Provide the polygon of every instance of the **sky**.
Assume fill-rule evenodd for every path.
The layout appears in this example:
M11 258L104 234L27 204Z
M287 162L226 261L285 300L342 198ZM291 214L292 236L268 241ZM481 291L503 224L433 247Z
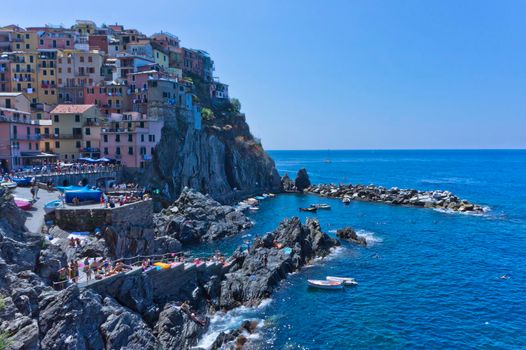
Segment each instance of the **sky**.
M25 0L23 6L16 1L4 1L0 15L0 24L16 24L23 26L54 24L72 25L75 19L90 19L99 24L120 23L148 34L162 30L177 34L185 47L206 49L215 61L215 75L230 86L230 95L240 100L253 134L262 140L265 149L403 149L526 148L526 1L412 0L385 1L371 0L234 0L150 1L92 0L78 5L70 0Z

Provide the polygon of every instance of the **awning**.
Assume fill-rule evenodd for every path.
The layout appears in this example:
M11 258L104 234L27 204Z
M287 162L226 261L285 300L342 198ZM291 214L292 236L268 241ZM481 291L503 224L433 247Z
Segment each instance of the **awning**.
M42 152L21 152L21 157L24 158L46 158L57 157L57 155L55 154L46 153Z

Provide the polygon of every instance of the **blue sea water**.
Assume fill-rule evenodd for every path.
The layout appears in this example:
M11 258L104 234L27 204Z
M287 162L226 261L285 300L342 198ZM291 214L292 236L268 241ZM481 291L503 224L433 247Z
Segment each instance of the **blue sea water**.
M271 300L258 309L239 309L227 315L218 315L212 324L215 329L234 326L243 319L254 318L262 320L257 343L261 349L481 349L525 349L526 343L526 151L482 151L270 151L281 174L287 172L293 177L299 168L306 167L313 183L372 183L389 187L449 190L463 198L489 207L490 211L482 216L448 213L427 209L358 202L345 206L337 200L324 199L310 195L281 195L263 202L259 211L250 215L256 224L244 237L235 237L220 243L222 249L228 249L245 240L274 229L285 216L318 217L325 231L332 235L338 227L351 226L368 238L368 248L357 247L346 243L330 257L289 276L274 293ZM323 279L328 275L355 277L360 285L339 291L315 291L307 288L306 281L310 277ZM332 210L312 214L299 212L297 208L320 202L332 204ZM505 273L510 279L499 279Z

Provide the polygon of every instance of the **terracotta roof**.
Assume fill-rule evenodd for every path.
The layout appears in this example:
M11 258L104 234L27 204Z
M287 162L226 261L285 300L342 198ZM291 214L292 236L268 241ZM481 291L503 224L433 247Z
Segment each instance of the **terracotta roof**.
M55 107L50 113L53 114L81 114L89 110L90 108L96 106L92 104L60 104Z

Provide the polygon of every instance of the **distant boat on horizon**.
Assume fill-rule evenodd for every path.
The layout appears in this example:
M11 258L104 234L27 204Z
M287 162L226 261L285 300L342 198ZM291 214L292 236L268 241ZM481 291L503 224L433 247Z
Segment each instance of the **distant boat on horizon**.
M332 163L332 160L330 158L330 151L328 148L327 153L327 157L324 161L324 163Z

